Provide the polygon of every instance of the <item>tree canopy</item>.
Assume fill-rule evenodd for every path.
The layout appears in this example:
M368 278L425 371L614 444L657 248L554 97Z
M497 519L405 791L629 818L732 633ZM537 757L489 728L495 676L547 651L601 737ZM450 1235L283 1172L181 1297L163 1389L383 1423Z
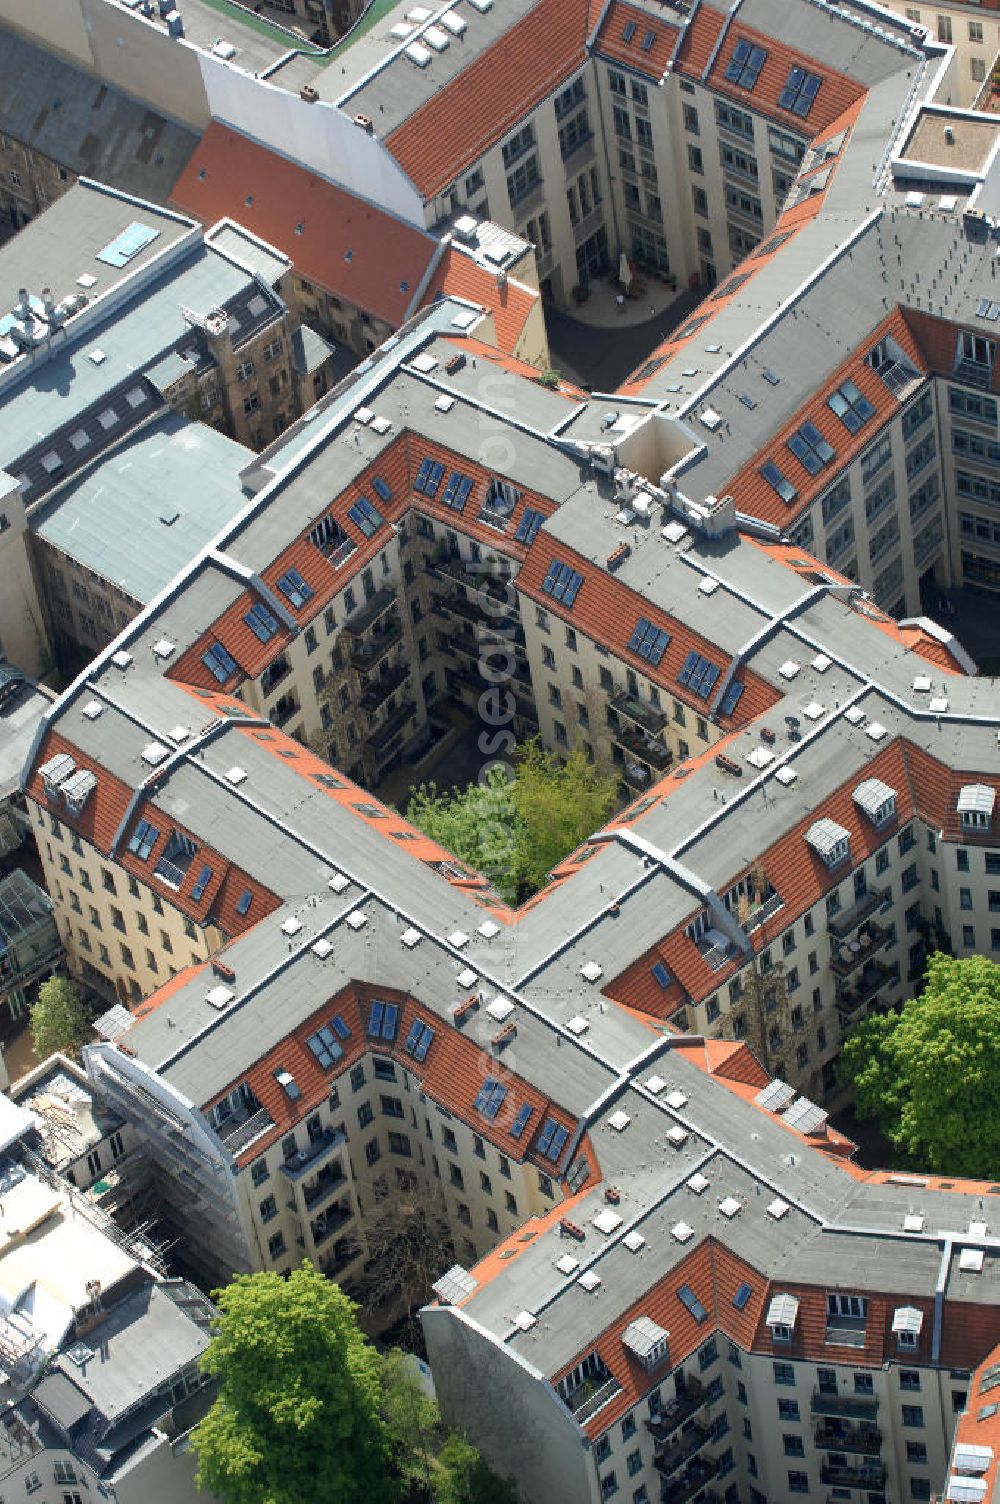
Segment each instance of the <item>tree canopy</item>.
M393 1441L381 1411L380 1358L357 1328L352 1301L306 1261L285 1279L273 1271L238 1276L216 1296L221 1314L202 1366L220 1380L219 1396L192 1436L199 1462L198 1481L228 1504L314 1504L319 1497L331 1504L386 1504L399 1496Z
M54 975L40 985L37 1000L30 1009L30 1025L34 1052L40 1060L58 1051L76 1057L89 1036L90 1030L77 986L70 978Z
M840 1069L842 1082L855 1086L858 1116L874 1118L909 1160L927 1171L995 1180L1000 1172L1000 1096L995 1085L1000 1078L1000 967L980 956L959 959L934 952L928 963L926 985L921 996L905 1003L900 1012L866 1018L844 1041Z
M604 823L616 803L616 779L600 774L578 747L569 753L564 764L534 739L517 747L512 777L501 767L491 767L480 782L442 792L434 782L417 787L409 799L407 818L461 860L489 877L504 897L515 903L541 888L550 870Z

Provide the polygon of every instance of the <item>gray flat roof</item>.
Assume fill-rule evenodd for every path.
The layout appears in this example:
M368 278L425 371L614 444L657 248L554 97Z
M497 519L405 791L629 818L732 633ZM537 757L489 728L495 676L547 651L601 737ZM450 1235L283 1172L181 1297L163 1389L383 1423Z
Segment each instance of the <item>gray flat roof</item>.
M143 603L151 601L246 504L239 476L252 452L207 425L191 421L175 413L164 413L32 514L31 525L36 534Z

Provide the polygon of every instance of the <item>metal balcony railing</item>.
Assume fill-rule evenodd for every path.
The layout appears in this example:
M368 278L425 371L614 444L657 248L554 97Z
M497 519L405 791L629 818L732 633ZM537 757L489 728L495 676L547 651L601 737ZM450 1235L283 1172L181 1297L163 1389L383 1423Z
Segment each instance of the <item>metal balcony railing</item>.
M860 924L885 903L888 897L888 890L881 888L871 888L849 908L841 911L828 920L828 931L839 940L849 936Z
M874 1420L878 1410L878 1399L873 1396L829 1394L821 1390L814 1390L811 1402L811 1410L814 1415L835 1416L866 1420Z

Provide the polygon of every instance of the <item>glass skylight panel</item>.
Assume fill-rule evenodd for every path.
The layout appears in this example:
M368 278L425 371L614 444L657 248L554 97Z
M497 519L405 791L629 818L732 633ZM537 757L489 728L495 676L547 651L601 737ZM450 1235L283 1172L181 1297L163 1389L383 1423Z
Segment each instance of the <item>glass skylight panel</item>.
M245 917L251 907L253 895L251 889L244 889L241 894L236 904L236 911L241 917Z
M671 986L673 979L667 967L661 962L656 962L651 969L651 975L658 985L665 990Z
M690 651L678 676L678 682L688 688L693 695L706 700L719 677L720 669L695 651Z
M473 485L473 480L459 471L452 471L450 476L442 499L445 505L458 512L463 512Z
M347 515L355 524L366 538L371 538L382 524L384 520L381 515L364 496L358 498L348 509Z
M787 447L800 462L810 475L815 475L835 457L835 451L812 422L805 422L787 442Z
M569 607L573 605L583 580L583 576L558 560L553 560L548 572L542 583L542 590L556 600Z
M381 1022L381 1038L390 1041L394 1041L397 1033L399 1012L398 1005L386 1002L383 1006Z
M425 457L422 461L414 482L414 490L431 498L435 496L444 475L444 467L441 463Z
M651 30L646 30L640 45L643 52L650 53L655 40L655 33Z
M752 1293L752 1286L745 1282L742 1283L732 1299L732 1304L735 1309L742 1311L745 1307Z
M294 607L301 608L313 595L312 587L306 582L297 569L290 568L277 580L277 587L286 597Z
M529 1104L523 1104L518 1110L510 1131L511 1137L519 1140L533 1114L534 1108Z
M544 1124L537 1145L538 1150L541 1155L554 1163L558 1160L560 1154L568 1138L568 1130L562 1126L553 1118L549 1117Z
M279 625L278 621L268 609L261 603L255 603L245 615L243 619L245 623L254 633L262 643L267 643L276 634Z
M719 714L723 716L729 716L733 714L745 690L745 684L741 680L734 678L730 683L723 696L719 709Z
M424 1061L434 1037L434 1029L419 1019L412 1023L405 1042L405 1048L410 1055L419 1062Z
M693 1317L699 1324L707 1318L707 1311L689 1285L683 1284L677 1291L678 1297L682 1303Z
M141 819L136 826L129 843L129 850L143 861L147 859L159 835L159 830L147 820Z
M203 664L220 684L224 683L238 671L236 662L222 645L216 642L203 654L201 660Z
M195 883L192 888L190 896L192 900L196 902L200 901L208 884L211 880L213 874L211 866L203 865L200 870Z
M760 72L767 57L767 51L752 44L746 38L738 41L725 72L726 80L748 91L752 91L758 80Z
M507 1093L507 1086L492 1077L487 1077L480 1090L474 1104L475 1109L490 1121L495 1119L502 1105Z
M324 1070L328 1070L339 1060L343 1057L343 1049L335 1037L331 1024L325 1024L317 1032L308 1038L307 1044L317 1061Z
M875 408L859 389L853 381L847 380L828 398L828 406L843 423L850 433L857 433L863 425L875 415Z
M637 23L630 19L625 22L622 34L622 40L627 43L631 42L635 34L637 27Z
M382 502L387 502L391 499L392 493L390 485L383 477L376 476L371 479L372 489Z
M791 483L774 462L769 460L764 464L759 473L785 503L789 505L796 499L797 493L795 486Z
M780 106L804 119L808 116L821 83L820 77L797 66L793 66L778 101Z
M640 617L628 643L628 649L653 665L659 665L670 639L670 633L656 626L647 618Z
M527 506L522 515L515 533L515 540L528 546L533 541L544 519L544 515L536 509Z

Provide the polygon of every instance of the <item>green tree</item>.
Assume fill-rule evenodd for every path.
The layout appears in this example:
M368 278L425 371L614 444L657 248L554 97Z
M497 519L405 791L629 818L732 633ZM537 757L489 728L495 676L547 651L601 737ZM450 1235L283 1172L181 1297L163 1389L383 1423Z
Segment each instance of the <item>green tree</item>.
M516 1504L516 1491L510 1483L501 1479L491 1470L480 1452L464 1436L452 1431L442 1445L438 1454L439 1470L434 1482L433 1497L436 1504Z
M501 767L492 767L481 782L443 793L434 783L419 786L410 797L406 816L454 855L488 877L504 897L515 903L541 888L552 868L605 822L616 801L616 780L599 774L579 747L569 753L565 763L544 750L537 738L520 745L516 751L513 778Z
M70 978L54 975L40 985L37 1000L30 1009L30 1024L34 1052L40 1060L57 1051L76 1057L91 1033L77 986Z
M220 1380L219 1396L192 1436L198 1459L198 1482L229 1504L314 1504L318 1497L330 1504L387 1504L399 1496L392 1438L380 1411L382 1396L379 1356L358 1330L352 1301L306 1261L285 1279L273 1271L238 1276L216 1296L221 1314L202 1367Z
M579 746L571 751L563 764L535 738L521 745L516 752L516 773L512 788L515 811L523 834L519 842L517 875L523 888L533 892L541 888L550 870L605 822L616 801L616 780L600 774Z
M1000 967L982 957L957 958L936 952L929 959L925 986L921 996L905 1003L900 1012L866 1018L844 1041L840 1067L841 1081L856 1088L858 1116L875 1118L894 1144L919 1167L940 1173L995 1179L1000 1171L1000 1097L995 1086L1000 1076Z

